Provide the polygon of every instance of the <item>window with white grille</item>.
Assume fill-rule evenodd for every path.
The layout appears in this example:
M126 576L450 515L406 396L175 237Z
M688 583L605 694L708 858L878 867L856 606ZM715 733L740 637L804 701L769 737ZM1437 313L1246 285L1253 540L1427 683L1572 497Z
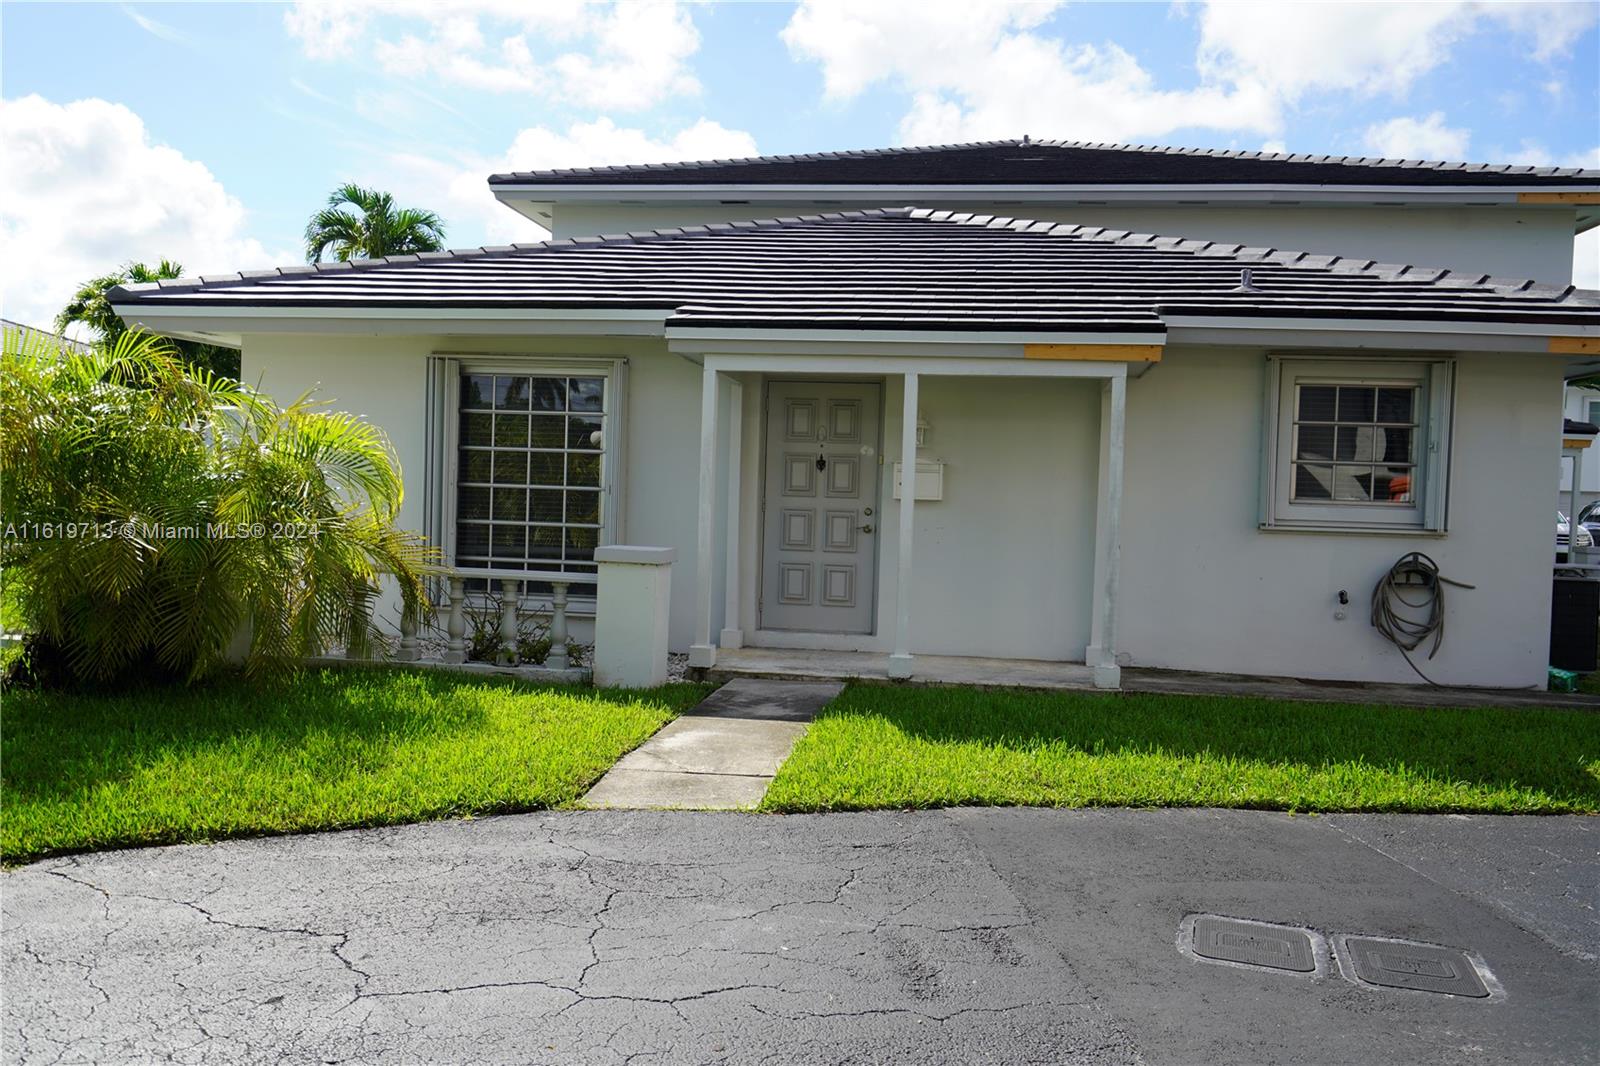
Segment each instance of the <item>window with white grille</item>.
M1263 525L1272 528L1389 529L1401 527L1434 532L1443 530L1452 368L1449 360L1387 361L1276 357L1270 361L1268 436Z
M453 401L450 420L453 483L443 486L449 501L447 552L451 565L469 576L469 589L482 590L493 582L520 572L575 577L568 594L576 598L594 597L594 549L604 542L612 521L610 448L615 435L615 377L608 364L563 366L510 361L482 364L453 360L446 382ZM537 596L549 593L549 579L524 582L523 595ZM473 571L484 571L483 578L471 578Z

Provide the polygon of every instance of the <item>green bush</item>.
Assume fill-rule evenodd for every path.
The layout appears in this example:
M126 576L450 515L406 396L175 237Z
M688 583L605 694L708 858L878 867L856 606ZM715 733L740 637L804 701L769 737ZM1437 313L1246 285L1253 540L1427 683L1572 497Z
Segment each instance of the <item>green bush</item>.
M403 484L391 446L380 430L349 414L326 411L305 397L285 407L233 381L185 365L168 343L130 331L108 347L84 353L55 345L42 336L7 332L0 367L0 550L7 595L31 637L27 663L42 681L109 681L152 675L197 679L221 667L241 632L248 631L247 671L260 672L343 642L361 645L367 640L366 610L382 574L393 576L409 609L420 612L433 555L415 535L396 528Z

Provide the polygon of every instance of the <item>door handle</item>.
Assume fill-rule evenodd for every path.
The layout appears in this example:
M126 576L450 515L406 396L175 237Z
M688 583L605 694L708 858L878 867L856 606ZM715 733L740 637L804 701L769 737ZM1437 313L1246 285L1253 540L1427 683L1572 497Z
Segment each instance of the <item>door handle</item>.
M857 527L859 531L869 534L873 533L873 527L870 523Z

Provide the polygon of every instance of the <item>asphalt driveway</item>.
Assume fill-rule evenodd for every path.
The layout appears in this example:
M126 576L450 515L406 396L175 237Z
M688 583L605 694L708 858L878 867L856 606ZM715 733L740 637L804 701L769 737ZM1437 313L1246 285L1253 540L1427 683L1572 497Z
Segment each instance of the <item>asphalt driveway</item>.
M706 813L572 812L115 853L47 861L3 875L4 1061L355 1062L1574 1063L1600 1059L1599 821L1578 818L1300 817L1252 812L964 810L948 812L780 817ZM1500 991L1484 1000L1358 986L1335 972L1304 976L1204 963L1178 951L1179 923L1196 911L1458 946L1482 957Z

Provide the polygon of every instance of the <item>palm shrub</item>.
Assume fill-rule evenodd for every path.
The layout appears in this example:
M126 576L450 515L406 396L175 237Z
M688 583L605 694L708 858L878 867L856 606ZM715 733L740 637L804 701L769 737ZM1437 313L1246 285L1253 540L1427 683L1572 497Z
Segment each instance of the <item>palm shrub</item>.
M7 598L17 606L39 662L60 664L61 680L108 681L149 673L195 680L222 666L241 631L249 629L245 668L254 674L341 643L364 644L369 637L366 610L384 573L396 580L408 611L425 612L425 579L433 569L432 555L417 536L396 528L403 483L390 444L380 430L351 415L326 410L304 397L286 407L236 381L185 365L166 341L133 331L89 353L58 346L42 335L7 331L0 370L0 557Z

